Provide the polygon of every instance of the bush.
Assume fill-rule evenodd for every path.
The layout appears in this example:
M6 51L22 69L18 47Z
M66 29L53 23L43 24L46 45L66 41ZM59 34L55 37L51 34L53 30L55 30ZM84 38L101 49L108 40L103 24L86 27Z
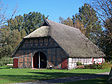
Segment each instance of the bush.
M102 69L102 64L96 64L96 67L94 68L98 69Z
M96 63L98 64L93 64L83 66L87 69L102 69L102 64L100 64Z
M85 69L90 69L90 65L84 65Z
M0 60L0 66L6 65L9 64L13 64L13 59L9 57L2 57Z
M75 63L78 65L76 66L82 65L82 63L80 62Z
M110 62L106 62L102 64L102 67L103 69L107 68L111 68L112 67L112 63Z

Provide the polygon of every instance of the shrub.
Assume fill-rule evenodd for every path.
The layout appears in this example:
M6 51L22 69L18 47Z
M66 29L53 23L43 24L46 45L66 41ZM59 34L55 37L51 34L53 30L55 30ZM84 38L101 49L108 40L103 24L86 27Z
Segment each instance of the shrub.
M78 65L76 66L82 65L82 63L80 62L75 63Z
M112 67L112 63L110 62L104 62L106 63L102 63L102 67L103 69L107 68L111 68Z
M90 65L84 65L85 69L90 69Z
M87 69L102 69L102 64L97 64L99 63L95 64L96 63L92 64L83 66Z
M96 67L94 68L98 69L102 69L102 64L96 64Z

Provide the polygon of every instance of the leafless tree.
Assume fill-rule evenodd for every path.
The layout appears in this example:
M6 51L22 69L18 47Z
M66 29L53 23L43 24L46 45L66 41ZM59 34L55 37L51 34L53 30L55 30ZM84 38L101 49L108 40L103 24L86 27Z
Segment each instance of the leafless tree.
M11 18L13 18L14 14L15 15L17 11L17 7L15 7L12 13L10 14L12 15L7 14L8 12L8 5L4 5L1 1L0 3L0 27L5 24L6 24L7 20ZM8 16L7 17L7 15L8 15Z
M112 18L111 20L112 16L112 0L93 0L92 3L92 5L95 9L98 15L103 22L105 22L108 18L112 23Z

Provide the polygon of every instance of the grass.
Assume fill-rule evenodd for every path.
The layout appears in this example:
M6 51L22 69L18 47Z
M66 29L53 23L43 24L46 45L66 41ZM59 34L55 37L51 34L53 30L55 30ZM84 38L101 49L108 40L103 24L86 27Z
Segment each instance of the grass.
M0 70L0 84L6 84L10 83L25 82L32 81L41 80L52 79L62 77L73 76L81 74L92 74L97 73L108 72L111 70L109 69L98 69L100 70L96 69L81 69L65 70L60 70L52 69L54 70L42 69L41 70L35 69L10 69L10 66L8 69L5 65L4 67L1 67Z
M107 82L108 76L105 76L105 77L93 79L88 80L84 80L72 82L62 83L60 84L107 84Z

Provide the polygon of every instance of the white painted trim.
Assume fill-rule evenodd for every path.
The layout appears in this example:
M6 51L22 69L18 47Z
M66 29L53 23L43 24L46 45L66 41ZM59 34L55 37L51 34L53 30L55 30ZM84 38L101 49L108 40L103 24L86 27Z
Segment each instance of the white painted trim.
M32 68L34 68L33 65L33 55L32 58Z

